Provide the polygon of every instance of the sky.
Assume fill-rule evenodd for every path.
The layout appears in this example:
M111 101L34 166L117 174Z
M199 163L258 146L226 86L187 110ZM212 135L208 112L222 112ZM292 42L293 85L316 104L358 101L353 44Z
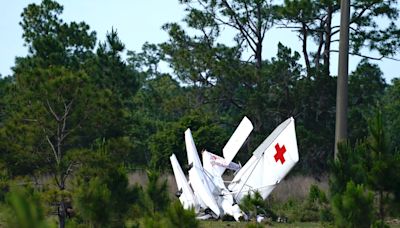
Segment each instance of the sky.
M86 22L92 30L96 31L98 41L104 41L107 33L112 28L116 29L121 40L125 45L125 49L140 52L142 45L146 42L157 44L168 40L168 36L166 32L161 29L162 25L169 22L181 22L185 15L184 7L180 5L178 0L116 0L112 1L100 0L59 0L58 2L65 7L61 18L65 21ZM16 0L12 1L0 0L0 75L5 76L12 74L11 67L14 65L16 56L26 56L28 51L24 44L22 37L22 30L18 23L21 21L20 15L25 7L30 3L41 3L37 0ZM289 30L277 29L272 29L267 32L263 48L264 59L270 59L276 55L278 42L282 42L286 46L288 46L297 51L301 52L301 44L296 35ZM385 60L381 61L372 61L379 65L387 82L396 77L400 77L400 73L396 68L400 63L392 60ZM225 30L220 41L227 44L232 43L233 34L230 30ZM354 70L361 58L357 57L350 57L349 62L349 72ZM338 68L337 63L338 55L333 53L332 58L331 73L335 75ZM304 65L303 59L300 63ZM400 58L399 54L396 58Z

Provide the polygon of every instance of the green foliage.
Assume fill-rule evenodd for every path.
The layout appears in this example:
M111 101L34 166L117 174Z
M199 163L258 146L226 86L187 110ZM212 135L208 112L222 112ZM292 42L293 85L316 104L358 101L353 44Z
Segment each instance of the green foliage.
M263 214L268 217L272 217L274 218L276 217L269 208L266 202L261 196L259 192L257 191L251 194L248 194L242 198L241 202L239 204L241 210L248 215L251 220L251 218L255 219L258 214Z
M20 24L23 30L23 36L25 43L28 47L31 54L33 54L34 58L17 59L17 62L21 65L27 66L26 63L36 63L43 67L47 67L52 65L63 66L70 69L78 69L80 65L84 62L86 57L91 54L90 51L94 48L96 40L96 32L89 32L89 26L83 22L78 23L74 22L69 23L63 22L60 16L63 11L63 6L52 0L44 0L39 4L33 3L28 5L21 14L22 20ZM17 66L16 71L20 71Z
M365 186L376 193L377 207L377 213L380 220L380 224L384 226L384 220L387 215L388 202L392 201L398 190L399 176L399 157L395 152L390 150L383 124L384 124L381 111L377 111L375 115L369 122L369 136L363 144L357 143L353 150L349 144L342 144L338 145L339 152L337 158L331 164L331 169L330 188L334 206L334 210L340 210L345 199L345 194L355 194L359 191L363 190ZM335 215L340 217L337 223L342 224L343 215L339 215L336 211ZM346 205L347 209L351 210L350 205ZM367 206L363 210L366 214ZM369 223L374 220L368 219ZM364 198L366 203L368 198ZM363 185L361 188L357 185ZM349 183L353 184L349 187ZM373 210L372 206L368 206ZM356 220L359 218L353 218Z
M118 101L122 103L119 108L123 108L123 104L127 105L132 101L128 101L137 91L139 87L139 83L140 73L129 67L122 58L122 54L125 49L125 47L121 40L119 39L117 31L112 28L111 32L107 33L105 42L100 42L99 47L96 52L96 56L88 60L84 67L88 74L91 75L91 78L96 87L102 89L109 89L112 93L113 96L118 98Z
M65 22L61 19L64 6L53 0L44 0L39 3L29 4L22 13L21 23L25 44L29 49L28 56L16 58L13 75L0 79L0 200L9 189L10 179L23 175L38 177L49 176L56 182L43 186L42 200L58 208L45 208L44 212L62 211L58 204L71 202L77 216L65 223L70 226L123 226L128 215L137 224L160 227L164 225L179 226L181 217L192 221L191 213L169 202L167 186L160 173L170 168L169 157L174 152L183 165L186 157L183 135L186 128L191 128L198 150L207 149L218 154L243 116L247 115L254 124L254 131L236 158L245 162L253 150L281 121L291 116L296 117L296 130L301 158L294 171L319 176L328 170L328 161L333 149L336 79L329 74L331 46L337 33L333 18L339 11L339 1L314 1L304 0L286 1L279 7L268 1L243 0L221 1L179 1L187 8L186 27L173 23L163 26L171 39L159 45L146 43L141 53L128 52L128 60L124 61L125 46L113 27L96 49L96 35L85 22ZM351 210L344 193L368 204L367 196L360 194L359 183L378 193L380 217L388 213L397 214L394 208L400 200L400 138L400 97L400 79L386 85L378 66L362 60L349 79L349 143L341 145L338 160L329 162L331 173L330 185L332 197L341 197L337 205ZM365 44L385 57L393 55L399 48L397 25L389 23L388 29L377 30L376 18L383 16L394 22L398 17L398 10L394 6L394 1L369 1L359 0L352 5L351 34L351 49L357 54ZM276 207L276 212L294 221L331 220L330 208L324 192L312 185L308 199L304 203L293 200ZM263 45L268 37L264 34L277 20L284 25L295 26L303 42L304 68L300 63L300 54L279 43L276 56L268 60L263 58ZM133 169L138 166L149 168L149 184L147 188L128 186L126 166ZM270 213L268 205L255 195L242 205L252 213ZM369 130L366 125L377 102L381 102L383 115L372 120ZM228 27L233 28L232 44L221 43L220 37ZM159 64L165 60L173 69L173 75L163 73ZM255 58L244 59L248 48ZM317 43L318 49L306 43L312 40ZM355 187L347 185L355 182ZM366 141L359 141L369 136Z
M93 52L96 40L95 33L89 31L89 26L83 22L78 22L65 23L60 18L64 7L52 0L44 0L39 4L29 4L23 11L21 24L25 42L29 49L29 56L17 59L12 84L7 84L9 89L5 100L9 100L8 105L1 109L0 141L5 143L0 143L1 159L6 164L11 177L18 175L50 176L55 181L53 188L46 191L46 200L56 208L60 226L64 226L66 218L65 204L69 194L66 190L71 174L83 158L75 155L88 150L97 138L109 138L115 153L121 160L128 158L127 154L132 147L124 134L126 123L126 110L127 100L137 91L136 72L132 70L121 60L120 56L123 46L114 30L107 36L108 42L100 45L97 56ZM115 214L120 215L127 211L130 199L120 199L126 196L127 180L125 171L118 170L120 163L112 162L113 169L101 180L101 186L106 185L113 199L110 207L115 209L109 218L114 218ZM103 192L94 192L87 198L106 197ZM100 184L96 183L86 183L89 188ZM0 90L3 94L3 85ZM104 215L99 217L107 219ZM93 161L100 157L95 157Z
M124 223L127 216L130 212L131 205L139 201L140 188L136 187L128 187L127 171L121 165L121 161L116 156L112 150L109 151L109 144L103 141L94 146L94 150L82 151L78 151L71 156L79 157L79 161L81 166L76 174L76 178L74 184L75 190L73 194L74 203L76 204L78 215L83 221L86 221L94 226L107 224L108 225L119 226Z
M338 151L337 156L335 160L331 160L330 165L331 174L329 182L331 195L342 194L345 190L348 182L352 181L357 184L365 183L366 177L366 171L364 166L365 162L363 160L366 156L366 145L361 143L356 144L354 150L349 143L340 143L338 146Z
M175 201L170 204L170 205L166 213L167 218L168 222L168 226L172 228L173 227L179 227L186 228L199 227L199 222L196 218L196 213L195 215L194 209L188 210L184 209L180 202L179 201Z
M339 227L370 227L374 220L373 215L373 193L366 191L363 185L356 185L353 181L349 181L347 184L343 194L337 194L333 196L332 204L335 224Z
M184 141L184 133L187 128L191 129L193 137L199 152L203 149L208 149L216 152L221 151L223 147L223 143L228 139L227 135L223 128L219 125L217 117L212 114L214 113L204 112L201 110L193 110L193 111L182 117L179 121L166 124L163 128L153 135L149 140L149 148L152 155L150 167L157 167L158 170L163 170L171 166L169 159L172 153L175 153L181 162L186 160L186 155Z
M10 179L6 168L5 165L0 162L0 203L5 201L5 197L7 192L9 191L10 185Z
M49 225L45 219L44 212L43 208L41 204L40 198L36 192L32 188L26 187L12 187L9 193L7 194L6 199L7 204L9 207L7 223L7 227L24 228L34 227L35 228L40 228L49 227Z
M318 71L322 69L329 77L329 69L333 43L338 35L339 27L338 21L333 19L338 16L340 9L340 1L285 0L283 5L274 7L276 19L283 25L279 28L295 28L302 41L302 46L303 56L306 63L307 73L309 77L314 76L313 67ZM350 5L352 14L350 15L349 32L350 54L356 55L360 55L365 47L378 52L381 58L394 56L399 49L400 43L397 41L399 29L396 22L399 16L399 10L394 1L369 1L359 0ZM313 40L318 48L308 44L309 40ZM383 17L389 23L380 23ZM377 57L371 56L372 60Z
M112 199L110 190L108 189L106 185L101 182L100 178L96 177L92 179L87 183L84 183L80 185L76 191L74 200L76 207L77 213L79 213L85 221L88 221L90 227L103 227L110 223L110 218L111 214L109 210L110 210L112 205L111 203Z
M311 185L310 188L309 195L306 203L305 204L305 209L307 210L316 211L319 215L317 220L313 220L315 221L330 222L333 218L330 205L327 197L324 191L323 191L316 185Z
M272 220L276 220L278 217L285 218L290 222L309 221L313 221L318 218L318 214L316 211L312 210L305 210L305 203L298 199L288 199L285 203L272 202L272 208L271 208L276 215Z
M399 158L398 154L391 150L390 149L386 131L385 132L382 112L379 109L369 123L369 128L370 136L368 139L368 148L370 153L367 161L368 168L367 173L368 177L366 182L368 186L378 194L378 213L381 225L383 226L387 211L385 208L391 200L390 193L395 193L399 191L400 177L399 170L400 172Z
M248 228L259 228L266 227L264 225L257 223L249 223L245 226Z
M153 213L157 212L161 212L167 209L168 205L170 201L168 193L168 186L167 179L161 180L160 179L160 172L155 170L147 170L148 182L148 184L146 188L146 193L151 201L151 206Z
M275 220L276 217L287 218L289 222L331 222L333 218L330 205L327 197L324 191L323 191L316 185L311 185L308 197L306 200L296 199L289 199L286 203L275 202L271 201L271 210L275 212L276 216L272 218Z
M388 141L389 145L391 151L399 153L400 151L400 138L398 137L400 134L400 114L399 116L400 110L400 79L399 78L392 80L392 85L388 86L385 94L383 99L384 103L383 112L385 116L385 129L387 133Z
M373 112L377 103L381 101L386 87L387 86L383 78L382 79L383 74L377 65L369 63L365 58L358 65L355 71L350 75L349 80L349 139L352 144L355 144L357 140L365 139L368 135L368 128L359 126L368 126L368 121L374 113Z
M143 227L160 228L166 227L165 220L162 216L161 214L157 213L154 214L150 216L149 214L141 219L141 223Z

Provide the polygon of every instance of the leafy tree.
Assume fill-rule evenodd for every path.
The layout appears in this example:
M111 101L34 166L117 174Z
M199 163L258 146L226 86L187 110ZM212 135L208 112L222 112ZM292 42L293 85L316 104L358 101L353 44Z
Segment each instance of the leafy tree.
M69 194L66 185L73 171L78 164L78 157L72 155L83 149L88 149L97 138L113 138L114 146L121 145L115 150L121 152L123 148L132 148L123 135L126 124L124 116L124 110L127 98L123 101L122 96L132 96L136 91L135 73L125 65L119 56L123 46L114 31L108 35L108 44L101 44L98 53L100 60L98 60L92 51L96 40L94 32L89 32L89 26L84 23L64 23L60 18L62 7L56 1L44 0L39 4L30 4L23 11L21 25L24 31L23 35L25 42L29 49L29 53L27 57L17 59L11 86L8 94L9 100L2 118L2 127L0 131L1 142L0 147L2 154L1 158L6 163L11 175L50 175L53 179L60 197L54 197L59 208L59 226L64 227L66 218L65 209L66 198ZM119 76L115 80L105 71L108 81L104 80L104 86L99 86L96 80L102 77L97 74L100 70L95 69L97 61L102 61Z
M367 59L363 59L359 64L354 72L350 75L349 80L349 139L353 144L358 139L362 139L368 137L368 128L360 127L369 125L367 120L373 115L374 108L379 101L382 101L382 96L387 85L382 77L383 74L377 65L369 63Z
M84 67L86 71L90 76L96 86L101 89L107 89L111 90L112 94L118 98L122 104L126 104L133 95L137 92L139 73L127 65L122 58L122 53L125 49L125 47L121 40L119 39L117 31L112 28L111 32L107 33L105 42L100 42L95 56L87 61Z
M338 154L336 160L331 160L330 165L330 171L331 173L329 181L331 195L341 194L346 191L347 184L351 181L355 184L361 184L365 183L366 179L366 172L364 164L366 159L365 157L367 148L365 143L360 143L356 144L354 148L348 143L340 143L338 146Z
M99 91L90 84L87 75L82 72L73 73L63 68L54 67L49 69L36 69L19 75L17 82L18 87L14 94L16 98L12 109L8 110L8 116L5 129L1 135L2 139L8 142L3 149L5 153L3 157L13 175L50 174L55 182L58 189L62 191L66 190L66 183L77 161L67 156L70 151L80 147L87 147L89 142L101 135L107 136L107 125L111 126L112 117L115 113L109 112L111 116L106 116L107 110L111 111L112 102L107 95L107 91ZM60 226L64 223L65 215L64 200L59 201L60 209Z
M111 202L112 200L110 191L105 184L104 185L98 176L94 178L90 179L88 183L82 183L78 188L75 198L76 206L76 210L82 217L84 221L88 221L90 227L100 227L105 226L110 223L110 218L111 214L109 210L112 207Z
M387 211L385 211L385 207L391 199L389 194L397 191L400 181L399 170L400 172L399 156L396 156L395 152L390 150L383 124L384 124L381 111L378 111L373 119L370 120L369 127L370 136L368 139L369 159L367 164L369 168L367 182L371 189L377 192L378 202L378 213L380 221L380 225L384 225L384 221Z
M142 52L138 53L137 53L133 51L128 51L127 54L128 56L127 60L133 68L137 70L137 71L144 72L146 76L146 79L151 79L160 75L161 75L160 67L159 66L160 62L164 59L164 56L159 45L153 44L151 44L147 42L145 42L142 47Z
M246 142L244 153L239 154L241 160L246 158L255 147L283 120L291 116L295 116L299 127L303 130L299 135L299 140L307 153L301 161L300 170L317 174L327 170L327 161L332 151L333 145L334 125L336 80L331 77L322 77L323 72L315 70L316 77L306 79L302 74L302 66L298 63L300 55L279 43L277 57L269 61L262 60L262 67L259 69L250 63L242 61L243 46L239 45L231 47L218 43L219 31L214 23L221 15L216 12L212 15L213 9L224 9L226 1L208 2L196 6L195 1L190 1L185 4L189 9L188 18L185 22L200 33L191 37L183 28L176 24L168 24L164 27L170 35L170 41L165 43L160 46L167 60L173 68L179 79L188 84L188 88L196 98L192 103L209 110L214 110L225 126L233 127L245 114L251 119L254 125L254 131L251 138ZM241 4L250 8L232 8L239 14L252 10L251 5L256 2L228 1L237 7ZM248 23L253 19L245 18L242 23Z
M152 156L150 164L150 167L156 167L160 170L166 169L170 163L169 158L173 152L175 153L182 164L186 164L187 159L184 138L184 133L188 127L191 129L193 137L199 152L203 149L208 149L216 154L221 153L225 141L229 139L223 128L218 124L217 119L212 113L204 112L201 110L193 110L176 122L167 123L166 125L150 138L150 142L149 146Z
M6 77L4 78L0 77L0 127L2 127L4 123L3 122L6 117L6 108L10 103L10 97L6 95L9 93L10 93L11 88L12 90L13 80L15 78L11 77Z
M307 71L309 77L313 76L313 67L318 72L321 68L325 73L324 75L329 76L330 57L332 52L337 52L337 50L332 50L332 44L340 40L336 38L339 32L339 26L334 19L339 12L340 8L340 1L331 0L327 1L297 0L286 0L282 6L276 7L278 23L281 28L288 28L297 31L298 35L302 41L302 50L306 65ZM399 28L395 25L399 15L399 10L396 6L396 1L380 1L356 0L350 5L352 14L350 20L350 54L375 59L391 58L395 55L399 48L398 36ZM376 57L362 54L365 48L377 51L380 56ZM385 29L383 24L377 22L383 17L389 21ZM316 51L314 45L309 45L309 40L313 40L317 45Z
M215 33L217 36L221 30L225 27L232 29L236 32L235 41L239 44L245 43L244 47L250 48L253 54L256 68L261 70L263 61L262 54L262 49L266 31L272 27L273 23L273 16L270 2L266 1L238 1L234 0L232 1L223 0L219 1L180 1L185 4L189 13L186 19L188 25L199 30L207 37L213 38Z
M137 187L130 187L128 181L127 173L126 169L122 166L124 157L118 157L118 152L109 148L110 142L97 142L92 150L79 151L75 151L69 156L76 158L78 164L75 176L73 195L73 200L72 204L76 205L79 217L84 221L94 226L103 225L122 226L129 214L131 205L139 202L140 189Z
M17 65L23 65L23 68L29 67L33 63L44 67L57 65L76 70L86 61L87 57L91 55L91 52L95 45L96 39L96 32L89 32L89 26L83 22L78 23L74 22L68 23L64 22L60 17L63 11L63 6L52 0L44 0L39 4L32 3L28 5L21 14L22 20L20 24L23 30L23 36L25 43L28 47L30 55L26 58L17 58ZM16 72L18 72L18 67L16 67Z
M400 149L400 140L398 136L400 133L400 117L398 114L400 111L400 79L394 79L391 85L389 85L385 93L383 100L384 107L382 111L385 115L385 129L387 130L387 134L389 146L389 150L399 153Z
M353 150L350 144L340 144L338 156L336 160L331 163L331 168L330 189L333 201L334 210L342 211L341 207L345 204L347 194L353 191L355 195L359 191L364 192L364 186L376 193L378 216L380 220L378 225L383 226L385 217L387 212L386 208L390 205L387 203L393 199L393 193L396 195L398 191L398 184L400 179L398 175L399 169L399 158L395 152L390 150L388 144L385 130L384 132L382 114L379 110L369 122L369 137L362 143L357 143ZM346 210L340 215L335 212L337 217L345 216ZM364 185L361 187L356 187L356 185ZM348 204L349 210L352 205ZM369 223L374 220L368 219ZM349 187L350 182L353 186Z

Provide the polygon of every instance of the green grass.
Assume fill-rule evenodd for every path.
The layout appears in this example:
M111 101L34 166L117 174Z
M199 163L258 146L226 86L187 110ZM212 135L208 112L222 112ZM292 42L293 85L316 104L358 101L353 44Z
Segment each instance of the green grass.
M316 228L329 227L333 227L333 225L330 225L325 223L313 222L305 222L283 223L279 223L273 222L269 224L267 224L263 223L264 227L268 227L287 228ZM223 227L240 228L244 228L251 224L256 224L253 222L237 222L217 221L207 220L205 221L201 221L200 223L200 227L203 228L213 227L214 228ZM389 227L394 228L400 228L400 224L394 223L388 223Z
M200 227L204 228L209 227L225 227L240 228L244 228L251 224L254 224L254 222L236 222L216 221L201 221L200 223ZM273 222L269 224L267 224L261 223L266 227L278 227L282 228L286 227L295 228L302 228L327 227L327 225L325 224L309 222L299 223L279 223Z

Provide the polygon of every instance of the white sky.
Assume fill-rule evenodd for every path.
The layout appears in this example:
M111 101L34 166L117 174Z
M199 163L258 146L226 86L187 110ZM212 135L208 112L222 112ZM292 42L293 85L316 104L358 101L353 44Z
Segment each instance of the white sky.
M166 41L168 37L167 33L161 29L162 25L169 22L181 22L185 14L184 7L179 4L178 0L117 0L113 1L99 0L96 1L92 0L58 0L59 3L64 6L64 11L61 17L66 21L86 22L97 34L97 39L103 41L107 31L110 31L112 27L116 29L121 40L125 45L127 50L140 51L142 46L146 41L150 43L160 43ZM0 74L4 76L12 74L10 67L14 66L15 56L25 56L27 53L27 48L23 46L22 34L22 30L18 23L21 20L20 15L25 7L32 2L40 3L40 1L18 0L10 1L4 0L0 0ZM279 41L297 51L301 52L301 44L296 35L288 30L277 29L273 29L267 32L264 44L264 58L269 59L276 55L277 45ZM400 76L396 66L400 63L392 60L384 60L382 61L375 61L380 67L383 72L388 83L392 78ZM338 56L334 54L332 57L331 71L334 76L337 71L337 60ZM350 57L350 71L354 70L361 58L355 57ZM222 37L229 43L232 39L232 33L228 32ZM300 63L304 65L303 59ZM400 58L399 54L396 58Z

